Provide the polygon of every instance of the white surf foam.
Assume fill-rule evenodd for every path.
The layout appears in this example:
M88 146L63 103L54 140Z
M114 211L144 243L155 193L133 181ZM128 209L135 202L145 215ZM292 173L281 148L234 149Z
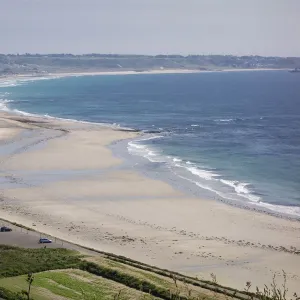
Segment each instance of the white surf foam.
M135 141L128 142L128 149L129 153L142 156L153 162L166 162L172 166L178 168L184 169L188 172L200 180L192 180L182 176L181 177L190 181L200 187L213 192L221 197L232 200L238 200L239 197L243 197L249 201L257 203L261 200L259 196L253 195L252 191L248 188L251 184L237 181L233 181L222 179L220 174L217 173L212 170L202 169L193 163L189 161L184 162L181 158L169 156L162 156L160 152L156 149L151 148L149 145L141 144L141 142L153 139L161 138L164 136L153 136ZM228 195L216 189L211 187L209 183L211 181L212 185L223 184L232 188L232 193L228 193ZM235 198L234 198L229 195L234 195L239 196ZM206 180L207 184L204 183ZM202 183L201 180L204 180Z
M213 120L216 122L231 122L235 120L230 118L228 119L219 119Z
M296 207L270 204L263 202L260 196L254 195L250 188L251 184L243 182L228 180L220 178L221 175L209 170L203 170L198 167L194 166L195 164L189 161L184 162L182 159L176 157L168 156L167 155L166 160L158 159L153 158L159 156L159 153L149 149L147 146L130 142L129 144L137 149L141 150L144 157L151 161L156 162L168 161L178 168L183 168L199 178L199 180L195 180L181 175L174 171L175 175L192 183L201 188L209 191L224 199L227 199L232 201L236 201L240 199L239 197L245 198L247 200L253 205L275 212L288 214L294 216L300 216L300 208ZM232 188L232 193L223 192L216 188L213 188L209 183L209 181L223 184ZM156 136L148 138L144 139L145 140L156 138L160 138L162 136ZM205 180L205 182L198 181L202 179ZM206 182L209 184L204 184Z
M13 79L8 79L10 80L0 80L0 88L3 87L12 87L17 85L17 80Z
M44 80L48 80L60 78L63 76L52 75L48 75L50 76L43 76L33 77L35 76L29 77L23 77L25 78L16 77L0 79L0 88L3 87L13 87L26 84L28 82Z
M191 179L178 174L176 174L177 176L190 182L201 188L209 191L214 193L222 198L233 200L235 199L232 199L223 193L209 186L193 180Z
M215 178L220 176L220 175L211 171L200 169L196 167L185 167L186 169L194 175L195 175L206 180L210 180L215 179Z
M17 114L20 115L30 116L39 117L43 117L43 116L35 114L33 114L23 111L16 109L12 109L9 107L9 103L14 102L14 100L2 99L0 99L0 111L4 111Z
M291 216L300 217L300 207L296 206L288 206L272 204L261 201L261 198L252 194L251 191L246 187L250 185L247 183L241 183L237 181L232 181L221 179L220 181L225 184L234 188L234 190L238 196L240 196L250 200L249 204L254 205L261 208L266 209L271 212L285 214L287 214ZM176 174L179 177L193 183L197 186L201 188L212 192L224 199L236 201L237 199L231 196L227 193L224 193L218 190L213 188L210 186L199 182L183 176ZM181 167L177 164L176 166Z
M294 206L289 206L277 205L264 202L260 201L260 202L254 204L257 206L262 207L274 212L288 214L288 215L300 217L300 207Z
M236 193L236 194L249 200L252 202L260 202L261 200L262 199L258 196L252 194L254 193L248 188L250 184L248 183L241 182L237 181L233 181L222 179L220 179L220 182L233 188Z
M174 163L175 162L182 162L182 159L180 159L175 157L175 158L172 159Z
M10 110L8 104L9 103L14 101L12 100L4 99L0 99L0 110L9 112Z
M156 139L159 139L163 137L162 135L155 135L157 136L152 136L137 140L135 141L138 143L144 141Z
M166 160L164 156L162 156L158 150L154 149L150 146L144 144L140 144L140 142L155 139L162 138L162 136L152 136L133 141L130 141L127 145L128 152L131 154L136 155L142 156L152 162L166 162Z

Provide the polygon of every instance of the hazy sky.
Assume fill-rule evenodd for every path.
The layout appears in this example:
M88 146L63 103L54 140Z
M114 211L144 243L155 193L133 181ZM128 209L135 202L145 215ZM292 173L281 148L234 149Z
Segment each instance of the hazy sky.
M243 55L248 54L290 56L300 56L300 0L0 0L0 53L22 53L26 52L37 53L59 53L63 52L74 53L119 53L156 54L161 53L168 54L172 53L187 54L226 54Z

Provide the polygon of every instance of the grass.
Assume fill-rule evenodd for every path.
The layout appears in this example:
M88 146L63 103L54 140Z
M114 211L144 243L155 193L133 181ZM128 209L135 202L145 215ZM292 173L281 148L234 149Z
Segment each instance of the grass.
M87 283L83 279L89 275L93 277L95 283L98 278L97 289L95 292L95 286L89 286L88 290L91 290L98 295L101 291L105 290L99 279L107 281L126 288L147 294L150 293L155 296L164 299L171 299L175 293L182 299L186 299L187 290L183 284L179 282L179 286L175 286L171 278L165 277L143 270L138 269L119 262L99 257L99 263L95 264L82 260L82 257L77 252L65 249L53 249L49 248L29 249L24 249L16 247L0 245L0 278L6 278L1 280L0 287L4 287L13 292L19 292L26 288L26 275L29 273L35 273L35 278L33 284L33 291L34 299L40 299L41 295L34 286L43 289L43 294L47 291L52 294L69 299L82 299L82 295L78 298L78 292L85 292ZM80 281L73 276L73 280L67 273L58 273L58 269L71 269L75 272L81 272ZM54 272L44 272L42 271L57 270ZM111 291L117 292L116 288Z
M142 270L129 266L125 264L114 261L101 257L92 257L85 260L96 263L98 265L104 266L113 270L120 271L138 278L142 280L147 280L151 282L152 283L165 288L171 288L174 284L172 280L159 275L154 274L150 272Z
M206 290L196 286L192 286L185 283L181 281L176 281L177 287L174 282L174 278L165 277L155 273L141 269L120 262L114 261L100 256L98 257L92 257L85 259L88 261L93 262L98 265L103 266L122 273L133 276L138 279L142 281L146 281L156 286L167 290L174 294L178 293L179 290L179 296L187 296L190 294L195 297L200 295L208 300L212 298L213 294L210 290ZM217 298L221 298L220 294Z
M165 288L153 283L149 280L129 274L124 270L118 270L106 267L102 265L92 262L84 261L80 266L81 269L93 274L121 283L127 286L150 294L156 297L167 300L176 299L176 300L199 299L219 299L219 297L213 297L202 293L194 289L189 285L179 281L175 280L174 281L170 288Z
M65 249L52 249L48 248L34 249L26 249L15 247L10 246L0 245L0 278L7 277L17 276L29 273L34 273L49 270L59 269L74 268L78 268L81 261L80 257L77 252L71 250Z
M69 270L49 271L35 274L35 277L32 288L32 299L37 300L64 299L80 300L113 299L121 290L121 297L123 300L136 299L148 299L152 298L148 295L114 282L88 273L80 270ZM20 292L26 288L26 275L15 277L0 279L0 285L14 292Z
M64 249L53 249L47 248L29 249L0 245L0 298L11 300L25 299L24 296L20 296L20 292L27 289L27 273L34 273L31 297L36 300L58 299L56 300L79 299L112 299L116 300L139 299L164 299L168 300L231 299L254 300L287 300L286 277L284 272L284 284L279 288L274 277L271 287L266 287L260 292L257 288L256 293L249 293L251 285L248 281L246 291L239 291L218 285L216 281L204 281L147 265L121 257L104 255L89 258L81 256L75 251Z
M13 300L24 300L25 298L24 296L18 293L19 294L12 292L12 291L1 286L0 287L0 299Z
M176 280L177 288L181 289L180 284L184 283L185 288L186 289L187 285L189 289L188 293L195 290L200 291L204 291L200 297L207 297L207 295L214 295L215 300L217 293L219 298L223 295L225 295L221 298L226 298L234 296L233 298L240 299L244 299L251 293L243 291L239 291L233 288L227 287L220 285L214 280L209 281L195 278L172 271L173 272L153 266L142 263L136 261L122 256L117 256L113 254L108 254L104 256L110 260L130 266L139 270L141 270L157 275L161 276L166 279L172 279L172 281Z

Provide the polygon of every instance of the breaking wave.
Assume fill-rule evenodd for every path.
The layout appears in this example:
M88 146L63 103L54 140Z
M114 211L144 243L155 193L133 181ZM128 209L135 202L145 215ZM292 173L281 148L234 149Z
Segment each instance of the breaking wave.
M253 185L249 183L236 180L230 180L226 178L221 174L219 174L216 170L202 167L195 163L190 161L186 161L182 158L171 156L166 156L157 148L151 145L147 145L145 141L164 138L164 135L160 135L156 136L151 136L143 139L131 141L128 144L128 150L130 154L142 156L149 160L151 162L162 163L167 164L170 170L173 171L174 175L179 177L195 185L199 188L209 191L219 197L232 201L241 201L263 209L277 213L283 213L295 216L300 217L300 208L295 206L276 205L264 202L262 198L258 196Z

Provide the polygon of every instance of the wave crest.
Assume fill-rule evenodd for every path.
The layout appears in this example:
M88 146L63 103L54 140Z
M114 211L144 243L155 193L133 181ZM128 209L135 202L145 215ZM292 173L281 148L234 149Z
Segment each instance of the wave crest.
M13 100L4 99L0 99L0 111L7 111L7 112L11 111L8 105L8 103L13 102Z
M142 143L144 141L155 139L163 138L163 136L152 136L142 139L128 142L128 150L130 154L142 156L152 162L167 164L168 168L177 176L185 180L186 180L200 188L211 192L224 199L231 201L242 201L243 198L247 200L247 203L275 213L281 213L299 217L300 215L300 207L279 205L263 202L262 198L255 194L254 187L249 183L236 180L228 180L214 170L210 170L209 168L202 168L194 162L188 161L178 157L170 156L164 156L158 149Z

